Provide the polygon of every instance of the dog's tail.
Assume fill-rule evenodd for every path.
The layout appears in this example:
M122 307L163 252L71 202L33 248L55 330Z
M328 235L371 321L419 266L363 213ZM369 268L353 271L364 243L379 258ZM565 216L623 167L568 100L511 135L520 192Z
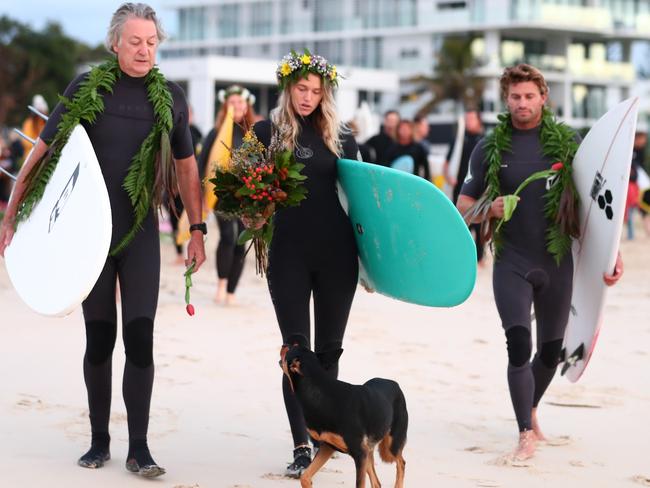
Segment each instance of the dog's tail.
M395 382L396 392L393 403L393 417L390 430L386 436L380 442L378 448L379 454L382 460L387 463L392 463L396 461L398 457L401 457L401 453L406 443L408 424L408 415L405 398L403 393L399 386Z

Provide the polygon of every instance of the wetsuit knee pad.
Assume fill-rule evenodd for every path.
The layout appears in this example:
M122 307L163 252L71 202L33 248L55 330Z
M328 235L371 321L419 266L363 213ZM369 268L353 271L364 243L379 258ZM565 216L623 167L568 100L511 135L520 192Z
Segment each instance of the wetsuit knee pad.
M115 345L117 330L117 324L107 321L89 321L85 323L86 333L86 358L91 365L99 365L105 363L111 356Z
M293 334L287 337L285 345L290 345L288 346L297 345L308 348L310 347L308 338L302 334Z
M329 370L338 365L338 362L343 352L340 342L336 342L325 345L327 346L324 349L315 353L321 365L325 370Z
M563 340L560 339L556 340L543 343L540 349L539 356L540 360L547 368L552 369L558 366L561 360L562 344Z
M510 328L506 331L507 345L509 363L516 368L522 366L529 361L532 352L531 335L529 330L523 326L515 326Z
M127 359L137 367L144 368L151 366L153 363L153 321L145 317L140 317L131 321L124 326L124 338L125 352Z

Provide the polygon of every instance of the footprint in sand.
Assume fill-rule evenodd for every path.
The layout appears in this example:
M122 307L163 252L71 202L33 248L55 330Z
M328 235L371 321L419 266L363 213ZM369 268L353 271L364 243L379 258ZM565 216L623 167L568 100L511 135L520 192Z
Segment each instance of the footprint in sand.
M200 485L198 484L195 484L191 485L176 485L172 488L200 488ZM234 485L237 486L241 486L239 485Z
M585 465L582 461L576 460L570 460L569 463L570 466L577 467L585 467Z
M631 480L636 483L645 486L650 486L650 477L643 475L636 475L631 478Z
M464 447L463 451L480 454L483 454L488 452L487 450L479 446L473 446L465 448Z
M565 446L571 444L572 440L570 436L564 435L562 436L552 437L548 438L540 443L543 445L554 447Z
M271 480L286 480L293 479L286 476L279 474L271 473L267 473L261 476L262 479Z
M478 487L485 488L497 488L501 486L501 484L495 481L491 480L475 480L477 484L476 486Z
M534 466L532 459L524 460L519 460L514 458L512 454L507 454L497 457L497 458L487 462L487 464L498 466L510 467L523 468L528 468Z

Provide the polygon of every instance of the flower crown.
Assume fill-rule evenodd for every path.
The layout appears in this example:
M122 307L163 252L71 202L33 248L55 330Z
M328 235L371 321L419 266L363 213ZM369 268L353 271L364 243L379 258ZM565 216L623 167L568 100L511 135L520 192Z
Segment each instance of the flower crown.
M293 50L288 54L283 57L276 70L276 75L279 87L283 90L288 83L294 82L301 78L307 78L309 73L312 73L321 76L325 83L329 83L334 87L338 87L338 77L336 65L329 64L327 60L321 56L312 54L305 47L303 55L298 54Z
M219 90L218 95L218 99L220 103L225 103L226 99L232 95L239 95L251 105L254 105L256 98L248 89L244 88L239 85L232 85L224 89Z

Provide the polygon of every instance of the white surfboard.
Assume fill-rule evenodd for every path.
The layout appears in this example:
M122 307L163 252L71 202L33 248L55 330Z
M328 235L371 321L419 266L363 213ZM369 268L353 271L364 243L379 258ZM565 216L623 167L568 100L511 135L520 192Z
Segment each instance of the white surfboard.
M449 160L449 165L447 169L448 175L454 178L457 177L460 166L460 162L462 155L465 133L465 115L460 115L457 120L457 129L453 147ZM449 198L452 198L454 187L448 183L445 186L445 192ZM457 181L456 185L462 185L463 181Z
M603 280L603 273L613 273L622 230L638 109L638 98L632 98L620 103L598 120L582 141L573 163L574 179L580 198L581 237L574 241L573 249L574 267L572 306L563 344L565 359L561 372L572 382L577 381L584 371L592 355L602 323L604 302L607 288Z
M85 129L78 124L72 132L68 142L62 151L60 159L41 200L33 210L29 218L19 224L11 243L5 251L6 268L13 285L21 299L36 312L50 316L65 316L78 306L89 295L102 270L111 245L112 221L109 197L98 161Z

